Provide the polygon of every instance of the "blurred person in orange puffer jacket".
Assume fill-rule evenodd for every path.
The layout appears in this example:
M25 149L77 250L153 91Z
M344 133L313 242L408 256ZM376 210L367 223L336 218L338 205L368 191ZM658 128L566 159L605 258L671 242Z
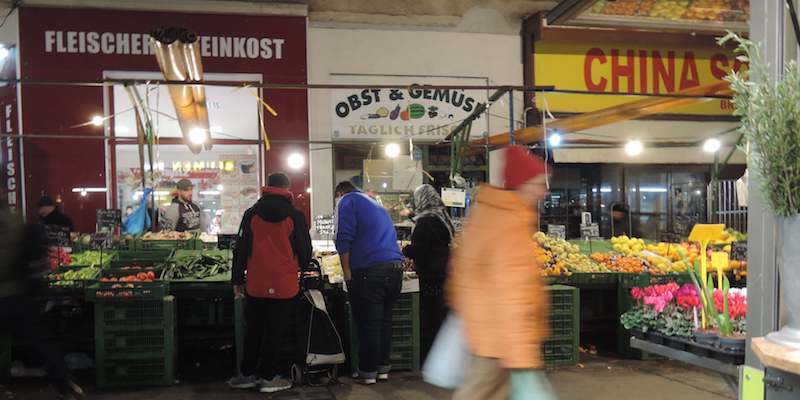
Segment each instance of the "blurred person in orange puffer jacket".
M464 336L473 359L465 375L465 382L454 394L455 400L506 400L511 388L511 374L515 371L544 369L541 348L549 333L547 310L549 301L534 250L533 234L538 230L538 204L547 193L545 163L522 146L513 146L503 150L503 183L501 187L482 185L476 196L476 202L452 260L449 281L449 298L452 308L463 321Z

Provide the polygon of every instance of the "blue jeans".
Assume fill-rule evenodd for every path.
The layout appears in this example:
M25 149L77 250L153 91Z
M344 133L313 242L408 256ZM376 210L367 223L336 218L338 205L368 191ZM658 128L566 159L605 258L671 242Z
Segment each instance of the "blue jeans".
M390 362L392 327L392 312L395 304L401 292L403 275L401 263L388 263L352 271L352 279L348 284L351 306L358 336L359 373L362 378L376 378L378 373L389 373L391 366Z

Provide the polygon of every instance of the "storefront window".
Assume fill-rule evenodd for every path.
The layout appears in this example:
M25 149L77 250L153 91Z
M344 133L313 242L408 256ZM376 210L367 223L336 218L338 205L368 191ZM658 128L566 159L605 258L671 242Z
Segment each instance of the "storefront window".
M157 147L154 159L155 198L158 208L164 208L170 204L177 182L181 179L190 179L195 185L193 201L201 208L203 230L210 233L236 233L244 211L258 201L260 180L260 167L258 145L253 145L217 145L210 151L204 151L196 155L192 154L185 145L162 145ZM142 169L139 160L138 145L117 145L116 150L116 180L118 206L122 209L139 207L143 192L141 184ZM145 171L149 173L149 163L145 160Z

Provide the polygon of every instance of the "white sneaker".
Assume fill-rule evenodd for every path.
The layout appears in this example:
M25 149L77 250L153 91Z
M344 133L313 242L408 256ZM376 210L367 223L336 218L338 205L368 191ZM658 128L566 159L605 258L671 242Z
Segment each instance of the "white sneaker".
M377 380L380 381L388 381L389 379L389 373L379 373L377 376Z
M254 374L249 376L238 376L230 379L227 383L230 388L235 389L250 389L254 388L259 385L260 381Z
M292 389L292 382L284 378L279 377L275 376L272 380L264 380L261 384L259 390L262 393L274 393L282 391Z

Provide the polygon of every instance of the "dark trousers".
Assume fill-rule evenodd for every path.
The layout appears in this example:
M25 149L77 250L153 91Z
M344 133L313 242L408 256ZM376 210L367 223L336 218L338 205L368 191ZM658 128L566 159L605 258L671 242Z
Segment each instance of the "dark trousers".
M421 356L423 360L427 357L440 328L444 321L449 311L445 300L443 280L428 280L420 278L420 295L421 341L422 345L421 350Z
M248 296L245 305L245 328L244 351L240 372L245 376L256 375L264 379L271 380L277 375L287 375L290 364L294 361L293 357L296 352L293 348L296 307L296 299L271 299L257 298Z
M390 362L392 327L392 311L402 289L402 269L400 264L390 263L353 271L351 281L347 284L358 338L359 372L362 378L375 378L378 373L389 373L391 366Z
M44 337L44 329L40 322L40 311L39 304L29 298L21 296L0 298L0 322L3 326L12 331L14 337L24 342L29 342L37 356L44 361L49 380L60 390L65 389L67 378L67 369L63 354L56 345L48 342Z

